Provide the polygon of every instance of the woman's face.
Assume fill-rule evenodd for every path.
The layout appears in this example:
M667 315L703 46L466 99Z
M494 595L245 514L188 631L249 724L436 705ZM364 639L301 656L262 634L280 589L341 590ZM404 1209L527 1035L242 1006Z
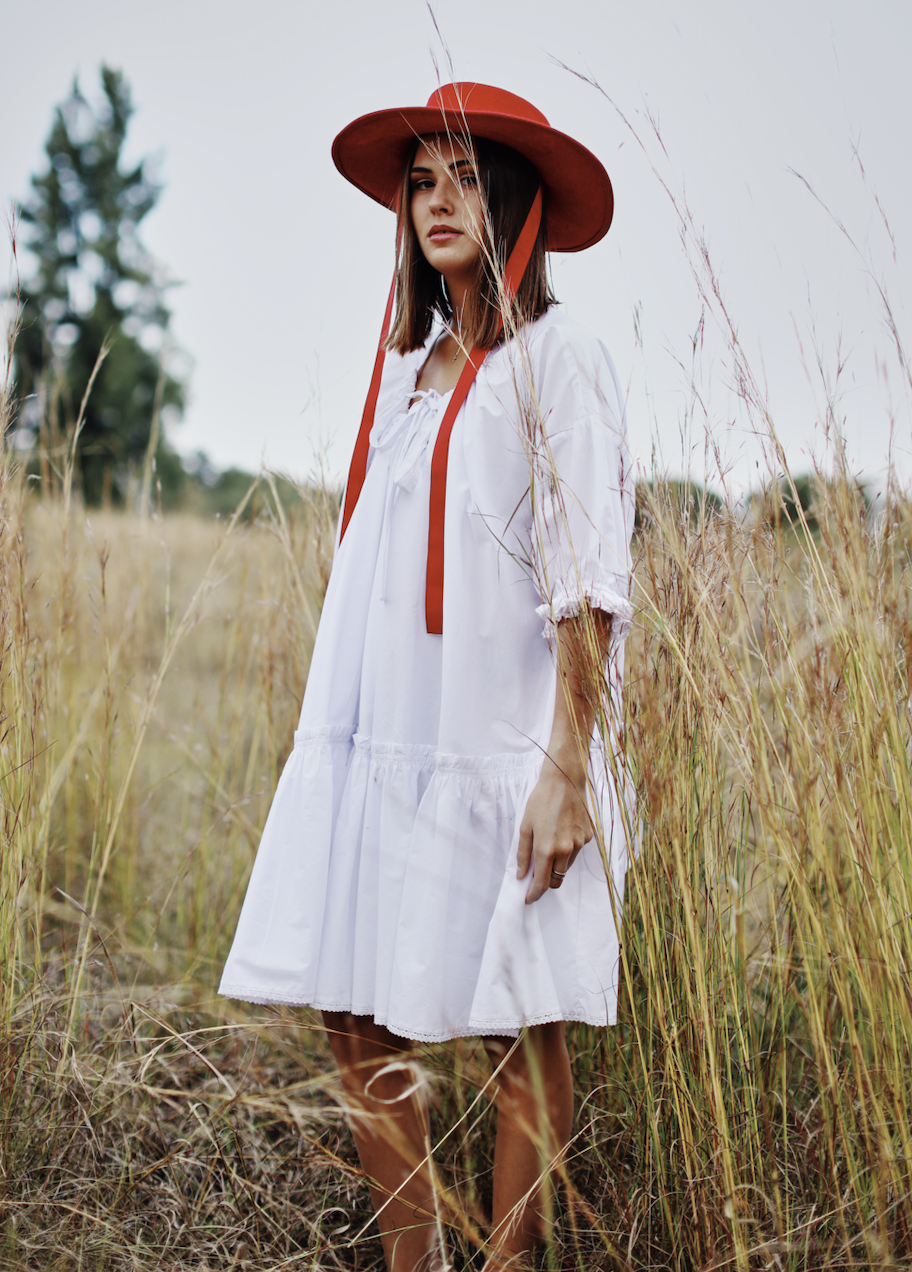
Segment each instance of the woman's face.
M476 277L483 220L482 207L475 166L462 144L443 135L421 139L410 173L410 204L412 223L421 249L428 262L450 282L468 282Z

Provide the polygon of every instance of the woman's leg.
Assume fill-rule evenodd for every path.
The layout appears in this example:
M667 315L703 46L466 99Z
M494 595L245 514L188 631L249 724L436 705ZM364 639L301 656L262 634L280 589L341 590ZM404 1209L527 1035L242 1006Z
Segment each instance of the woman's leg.
M411 1044L372 1022L372 1018L325 1011L323 1017L333 1055L339 1068L348 1114L362 1167L371 1182L371 1194L381 1232L385 1257L390 1272L435 1272L442 1267L435 1229L433 1187L429 1165L426 1159L427 1121L423 1100L418 1092L408 1093L414 1078L408 1066L383 1075L384 1066L407 1060Z
M498 1119L495 1151L491 1254L485 1272L522 1265L521 1259L546 1237L551 1201L547 1164L555 1159L568 1144L572 1131L573 1109L572 1078L563 1022L554 1022L529 1028L511 1055L512 1038L487 1038L483 1043L494 1066L503 1065L496 1079L495 1101Z

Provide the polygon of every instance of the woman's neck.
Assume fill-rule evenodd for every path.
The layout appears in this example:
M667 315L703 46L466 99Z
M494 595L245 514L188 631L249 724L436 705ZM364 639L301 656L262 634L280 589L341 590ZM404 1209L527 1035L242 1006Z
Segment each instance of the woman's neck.
M470 334L467 329L465 322L465 317L471 284L460 280L446 279L446 287L450 302L452 315L448 326L451 334L461 346L467 343Z

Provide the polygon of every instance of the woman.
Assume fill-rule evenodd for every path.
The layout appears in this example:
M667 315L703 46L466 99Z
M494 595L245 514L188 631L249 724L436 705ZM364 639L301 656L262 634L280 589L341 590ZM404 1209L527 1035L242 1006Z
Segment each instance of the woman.
M519 97L481 85L456 84L435 92L426 108L378 112L355 121L333 143L336 167L361 190L399 213L397 268L373 380L346 489L338 545L294 746L269 816L220 992L252 1002L307 1004L321 1009L340 1072L360 1158L370 1180L390 1272L444 1267L436 1240L424 1111L405 1058L413 1041L480 1035L495 1064L498 1119L489 1270L518 1265L545 1233L549 1169L570 1138L573 1109L564 1021L613 1024L626 839L602 741L610 741L619 695L622 644L630 619L628 584L632 499L620 393L610 357L598 341L558 315L547 279L546 250L579 250L605 235L613 212L611 184L599 161Z

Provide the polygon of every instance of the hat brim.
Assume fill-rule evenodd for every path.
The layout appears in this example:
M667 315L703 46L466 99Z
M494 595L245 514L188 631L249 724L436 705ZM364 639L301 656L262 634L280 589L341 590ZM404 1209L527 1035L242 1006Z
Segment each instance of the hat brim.
M579 142L545 124L503 114L467 110L464 114L427 107L383 110L359 118L342 130L333 142L332 155L339 172L357 188L384 206L394 209L409 151L417 137L448 133L457 139L467 131L474 137L503 143L519 151L536 166L542 181L547 221L547 249L560 252L578 252L596 243L608 232L613 214L613 194L610 178L599 160Z

